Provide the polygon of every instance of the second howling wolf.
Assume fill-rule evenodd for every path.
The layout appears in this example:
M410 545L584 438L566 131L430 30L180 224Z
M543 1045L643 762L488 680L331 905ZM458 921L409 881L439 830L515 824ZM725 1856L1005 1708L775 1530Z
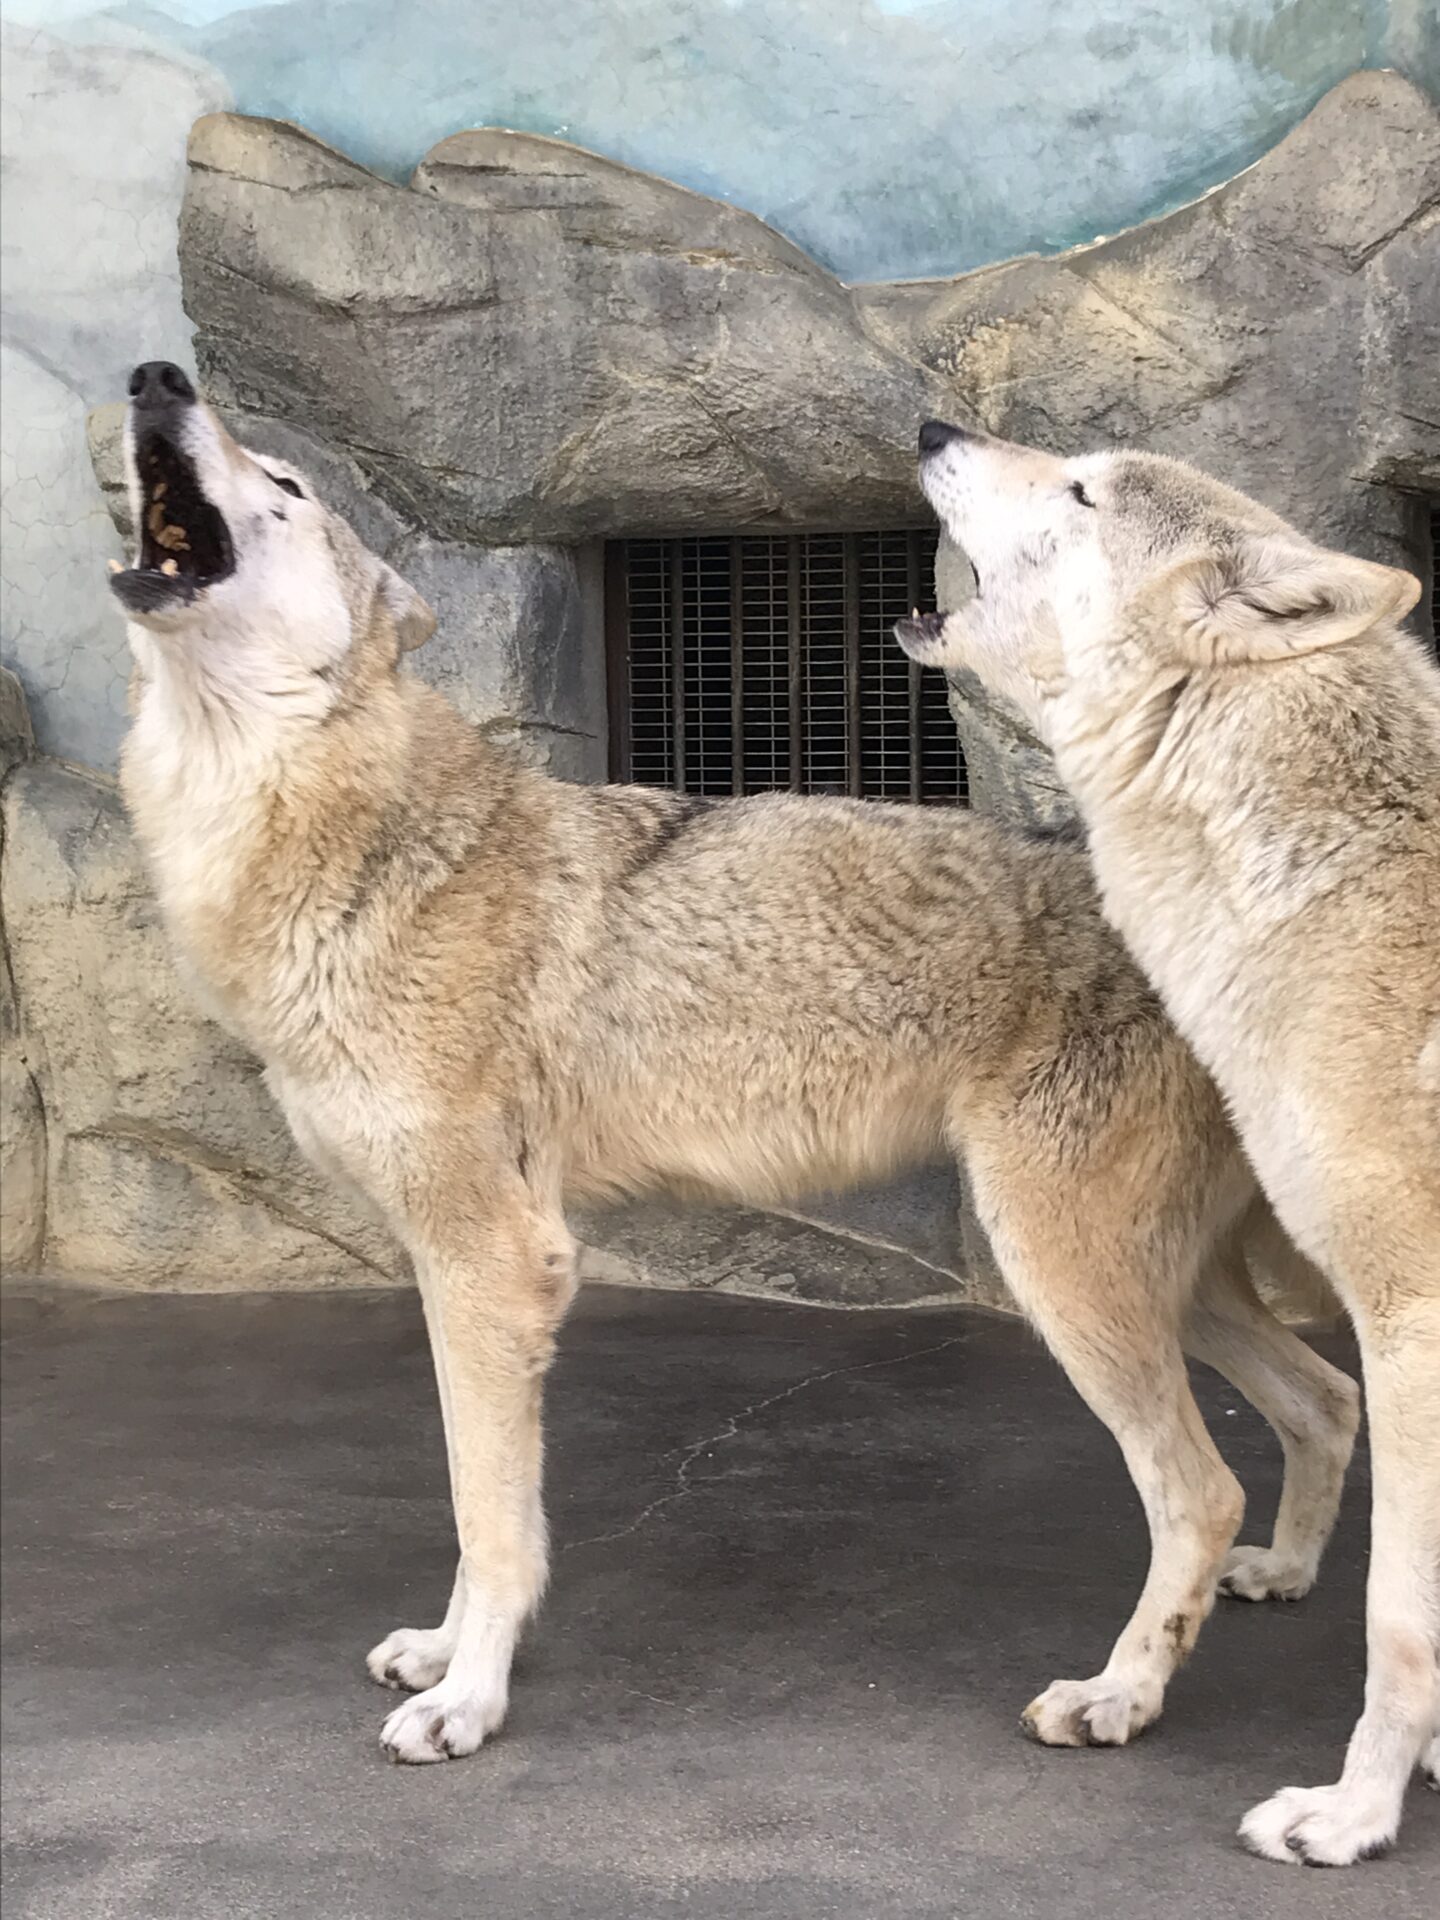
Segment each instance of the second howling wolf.
M394 1631L369 1656L375 1679L417 1691L385 1720L384 1747L411 1763L471 1753L503 1720L515 1637L545 1586L547 1553L541 1494L541 1385L576 1278L565 1198L659 1186L765 1202L871 1179L947 1151L964 1161L1009 1286L1124 1453L1150 1520L1153 1559L1136 1610L1099 1675L1051 1684L1026 1710L1031 1730L1050 1744L1123 1743L1152 1720L1222 1581L1249 1598L1304 1592L1329 1531L1356 1423L1356 1391L1261 1307L1247 1274L1245 1243L1283 1266L1297 1259L1269 1221L1214 1091L1100 916L1083 849L1011 834L966 814L777 795L708 805L661 792L570 787L529 771L400 667L434 625L425 603L285 466L240 449L174 366L152 362L134 373L126 450L139 550L115 581L137 663L137 716L123 756L123 786L172 938L216 1015L255 1050L302 1149L376 1205L413 1257L434 1348L461 1552L449 1608L438 1628ZM1183 1345L1223 1370L1282 1434L1288 1475L1272 1544L1231 1550L1243 1498L1208 1436L1187 1384Z

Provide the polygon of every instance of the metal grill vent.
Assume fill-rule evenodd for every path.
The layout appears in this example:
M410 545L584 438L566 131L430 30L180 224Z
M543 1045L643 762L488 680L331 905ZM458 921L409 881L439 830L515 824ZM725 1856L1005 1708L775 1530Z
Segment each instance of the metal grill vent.
M936 533L928 530L860 534L642 540L614 543L608 551L607 612L613 777L715 797L784 789L940 804L965 803L967 777L942 675L908 663L893 639L892 624L915 607L932 609Z

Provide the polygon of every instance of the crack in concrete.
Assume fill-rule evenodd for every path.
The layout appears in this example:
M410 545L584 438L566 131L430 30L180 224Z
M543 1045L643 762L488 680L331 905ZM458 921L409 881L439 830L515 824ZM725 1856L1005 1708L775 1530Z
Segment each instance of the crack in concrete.
M589 1545L606 1544L631 1536L666 1508L693 1495L698 1489L691 1476L695 1462L709 1450L738 1437L744 1425L771 1408L790 1399L805 1390L835 1378L896 1365L947 1350L966 1341L968 1334L958 1334L926 1347L911 1349L880 1359L825 1370L808 1375L784 1389L742 1409L727 1418L724 1426L689 1445L682 1453L675 1469L675 1485L671 1490L648 1503L631 1521L611 1531L564 1543L559 1551L566 1553ZM721 1472L698 1483L698 1488L717 1484L728 1477Z

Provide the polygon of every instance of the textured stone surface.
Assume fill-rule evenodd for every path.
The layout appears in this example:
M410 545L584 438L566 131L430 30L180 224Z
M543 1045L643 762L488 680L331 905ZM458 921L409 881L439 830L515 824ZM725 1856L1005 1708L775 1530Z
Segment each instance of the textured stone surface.
M33 728L22 687L16 675L8 669L0 667L0 781L4 780L14 768L30 758L34 750Z
M1440 114L1426 96L1393 73L1359 73L1330 93L1293 134L1249 171L1188 209L1108 242L1050 260L1021 260L955 281L861 290L875 325L896 350L914 354L953 382L957 412L992 432L1067 452L1125 441L1188 459L1269 503L1319 539L1430 575L1427 495L1440 494ZM952 704L966 749L975 805L1009 819L1051 826L1074 815L1045 752L967 676L954 680ZM969 594L963 563L943 549L937 572L943 605ZM1428 631L1428 599L1412 618Z
M1063 450L1130 441L1208 465L1335 544L1423 569L1431 560L1421 494L1440 486L1440 116L1427 96L1394 73L1359 73L1334 90L1287 140L1239 178L1183 211L1107 242L1049 259L1026 258L949 281L843 287L754 217L557 142L485 128L440 143L401 190L291 127L220 114L196 127L180 248L205 377L241 419L257 403L344 449L368 485L413 524L456 544L759 526L879 524L921 516L911 457L916 419L932 409ZM961 681L953 697L980 808L1029 824L1060 824L1071 810L1038 746Z
M379 1227L354 1213L301 1161L249 1055L197 1013L175 970L117 795L105 784L42 760L14 773L5 792L3 906L10 964L31 1069L43 1108L49 1149L45 1260L54 1272L99 1274L136 1285L252 1286L256 1284L365 1284L393 1278L395 1257Z
M1440 491L1440 114L1428 97L1395 74L1366 72L1338 86L1286 140L1242 176L1183 211L1095 246L1046 260L1020 260L955 280L861 290L874 325L893 348L945 375L961 411L987 430L1066 451L1128 441L1204 465L1335 543L1401 563L1417 557L1413 515L1390 483Z
M1429 559L1418 492L1437 489L1440 131L1434 106L1394 74L1346 81L1274 154L1207 200L1116 240L1051 260L1025 259L950 281L846 288L752 216L557 142L485 129L441 142L405 189L379 179L296 128L221 114L195 128L181 257L203 373L241 435L309 469L330 500L437 603L443 628L414 662L480 722L510 731L556 771L592 778L605 766L597 536L756 526L877 524L920 517L911 456L916 419L936 410L1062 449L1126 439L1199 459L1340 543L1417 565ZM52 769L31 768L12 782L11 813L27 835L5 884L24 922L15 944L21 1012L42 1040L34 1083L50 1117L50 1259L64 1265L109 1264L150 1283L187 1273L178 1221L213 1235L215 1285L255 1272L245 1247L269 1234L276 1266L298 1281L385 1270L390 1250L300 1167L250 1063L192 1014L175 985L110 792ZM855 1249L877 1238L890 1297L914 1299L957 1283L999 1298L979 1234L945 1179L813 1207L814 1228L741 1215L616 1220L606 1270L673 1274L683 1238L692 1282L874 1299L877 1273ZM1030 826L1062 826L1070 810L1037 743L959 684L953 697L980 808ZM90 444L107 502L119 518L117 411L91 415ZM942 601L966 590L962 561L942 553ZM117 988L140 1009L128 1038L110 1005ZM46 691L46 722L58 731L64 689Z
M604 634L590 617L577 554L573 549L537 546L489 548L439 541L418 533L399 541L387 557L430 602L440 619L436 633L413 660L415 672L445 693L463 713L514 742L535 762L566 778L601 781L607 772Z
M918 418L942 405L944 381L865 336L845 288L757 218L556 142L490 130L453 136L426 157L409 190L382 181L292 126L219 114L195 127L181 229L181 267L202 375L219 400L237 412L262 404L349 451L407 517L440 537L502 543L639 530L794 524L839 518L879 524L915 513L914 482L904 455Z
M6 1273L35 1266L41 1257L44 1235L46 1160L46 1135L41 1097L21 1027L19 1008L11 973L3 912L0 902L0 1269ZM0 667L0 789L33 752L33 731L20 683L12 673ZM0 863L4 857L4 822L0 817Z
M992 1283L988 1262L962 1268L953 1181L913 1184L911 1209L893 1204L893 1189L877 1190L867 1231L855 1222L860 1208L833 1207L825 1218L739 1208L696 1208L657 1198L616 1210L577 1212L573 1225L586 1242L581 1271L585 1279L852 1307L907 1306L949 1300L996 1306L1011 1305L1001 1283ZM951 1201L940 1234L931 1201L938 1195ZM912 1241L941 1241L918 1249Z
M847 289L756 218L557 142L484 128L440 143L400 189L290 126L217 114L196 125L181 233L182 272L202 369L219 398L242 412L258 404L347 449L385 497L436 536L501 542L747 526L875 524L916 515L912 434L926 410L954 410L995 430L1066 447L1124 439L1187 454L1352 546L1398 557L1411 551L1407 516L1371 465L1383 436L1385 470L1421 484L1440 470L1423 314L1437 288L1435 249L1414 243L1431 230L1440 183L1440 114L1397 74L1362 72L1335 89L1290 138L1240 178L1189 208L1110 242L1049 259L1027 258L958 278ZM1403 387L1413 395L1406 419L1368 420L1367 408Z

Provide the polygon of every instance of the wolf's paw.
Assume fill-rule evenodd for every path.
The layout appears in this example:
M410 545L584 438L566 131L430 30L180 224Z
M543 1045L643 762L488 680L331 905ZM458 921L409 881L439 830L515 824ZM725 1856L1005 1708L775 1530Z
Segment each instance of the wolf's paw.
M1290 1864L1340 1867L1373 1857L1386 1851L1396 1838L1401 1808L1393 1797L1377 1798L1339 1784L1311 1789L1285 1788L1250 1811L1242 1822L1238 1834L1248 1848L1263 1857Z
M472 1754L503 1722L507 1706L505 1687L461 1686L448 1679L426 1691L415 1694L387 1717L380 1734L381 1746L393 1761L416 1764L436 1762Z
M390 1688L419 1691L433 1687L444 1678L454 1652L456 1636L442 1628L423 1630L400 1628L391 1633L368 1653L366 1665L371 1676L377 1683Z
M1293 1601L1302 1598L1314 1584L1317 1569L1303 1564L1296 1558L1279 1554L1272 1549L1254 1546L1239 1546L1230 1551L1217 1584L1221 1593L1251 1601L1278 1600Z
M1028 1734L1044 1744L1054 1746L1114 1746L1126 1744L1160 1715L1164 1692L1160 1687L1129 1684L1099 1676L1086 1681L1055 1681L1023 1711L1021 1725Z

